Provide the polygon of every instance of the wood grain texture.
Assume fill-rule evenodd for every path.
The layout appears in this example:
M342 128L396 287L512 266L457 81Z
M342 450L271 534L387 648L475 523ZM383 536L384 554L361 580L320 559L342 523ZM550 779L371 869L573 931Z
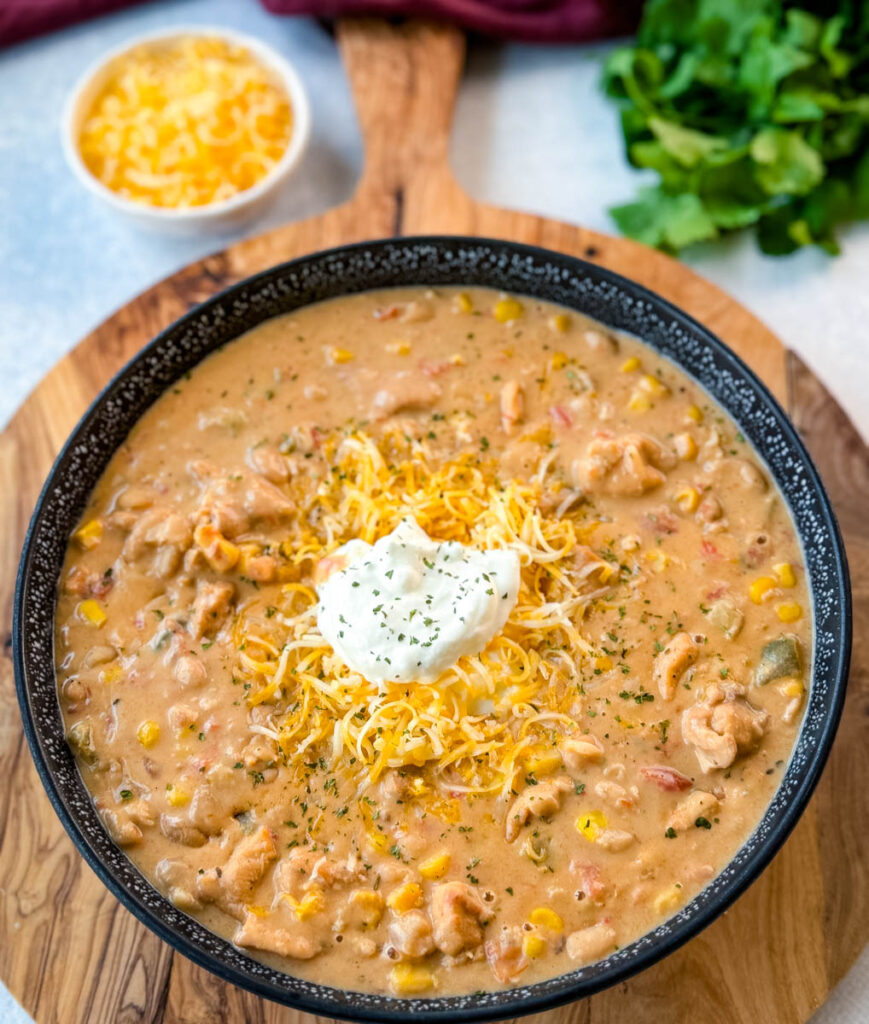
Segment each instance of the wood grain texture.
M869 812L869 656L864 649L869 636L869 452L841 411L808 370L752 315L732 299L676 262L636 244L538 217L478 204L462 193L448 166L449 131L464 58L464 38L456 29L413 23L397 28L375 21L348 21L339 25L339 42L358 108L366 149L365 169L353 200L325 215L279 228L192 265L143 293L94 331L42 381L0 437L0 610L4 647L0 665L0 978L40 1024L48 1022L203 1024L314 1024L315 1018L271 1004L219 981L164 945L118 905L87 868L61 828L40 786L22 735L8 654L14 569L28 518L52 458L94 394L148 339L191 306L246 275L305 252L372 237L428 232L478 234L524 241L592 259L662 293L715 331L757 371L789 408L820 466L840 518L851 561L855 602L855 656L846 716L818 792L790 840L765 874L727 914L676 954L618 988L552 1013L525 1018L531 1024L694 1024L796 1024L808 1018L855 959L869 937L869 905L864 868Z

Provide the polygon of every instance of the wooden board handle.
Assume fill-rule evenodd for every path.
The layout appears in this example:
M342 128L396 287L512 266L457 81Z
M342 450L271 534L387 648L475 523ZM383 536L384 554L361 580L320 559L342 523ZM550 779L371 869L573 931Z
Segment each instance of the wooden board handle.
M396 221L399 225L405 207L419 205L423 191L452 182L448 153L454 107L465 56L465 35L453 25L410 20L394 25L382 19L340 19L336 27L339 46L355 100L365 147L365 166L355 197L357 201L394 203Z

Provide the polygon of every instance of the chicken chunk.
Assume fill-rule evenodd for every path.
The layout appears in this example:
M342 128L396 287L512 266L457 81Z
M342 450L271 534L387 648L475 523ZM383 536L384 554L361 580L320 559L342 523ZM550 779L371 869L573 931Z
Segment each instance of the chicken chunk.
M122 552L125 561L136 564L144 573L162 579L168 578L177 568L184 553L192 542L192 529L187 517L162 506L156 506L146 510L140 515L127 536Z
M343 860L299 848L293 849L287 857L282 859L275 869L274 878L276 891L297 896L312 886L324 891L331 889L341 888L356 884L365 877L364 865L352 854Z
M517 425L522 421L525 406L524 395L521 385L515 380L511 379L502 386L500 394L500 411L502 427L505 433L510 434Z
M207 680L207 671L201 660L194 654L183 654L177 658L173 666L173 676L182 688L202 686Z
M678 832L686 831L694 827L698 818L712 818L720 809L719 801L713 794L700 790L695 790L684 798L675 808L668 822L668 827Z
M718 521L723 517L724 512L721 503L714 494L709 494L704 497L696 511L695 516L698 522L709 525Z
M275 765L277 754L276 745L272 739L260 736L254 736L246 745L242 752L242 760L245 768L249 771L257 771L261 772Z
M273 875L275 890L278 894L288 894L299 898L308 882L314 866L320 858L314 851L295 847L286 857L282 858L275 868Z
M135 845L141 841L143 837L142 831L138 824L131 819L124 809L118 808L116 809L103 809L99 811L99 816L114 842L121 847Z
M293 503L271 482L246 467L232 473L227 473L201 460L190 465L189 471L204 486L196 512L197 523L211 523L224 537L234 537L247 532L257 524L274 525L291 516L295 509Z
M399 412L424 409L433 405L442 393L441 387L433 380L414 371L399 371L393 374L381 376L381 387L375 394L370 411L370 418L376 421L384 420Z
M151 487L130 485L125 487L116 494L111 504L115 509L140 511L155 504L158 498L158 492Z
M221 428L234 435L248 423L248 415L242 410L227 406L217 405L199 413L197 420L197 427L201 432L212 428Z
M662 697L666 700L672 700L680 680L689 667L695 663L699 654L698 646L688 633L681 632L676 634L656 657L653 672L654 680Z
M279 563L275 557L267 554L261 554L248 559L246 567L246 574L248 578L256 583L269 583L274 581L278 573Z
M201 909L202 904L194 894L193 870L191 866L182 861L164 858L155 866L155 878L161 890L165 892L171 902L181 910L188 911Z
M204 845L207 837L195 826L180 815L171 815L164 813L160 817L160 830L164 836L173 842L190 847L198 847Z
M574 471L580 485L589 491L619 496L639 496L660 485L666 480L665 473L676 464L676 456L659 441L651 437L637 433L629 433L620 438L606 437L596 438L589 443L585 457L577 461Z
M189 728L195 723L198 717L198 708L194 707L189 704L179 702L171 706L167 713L167 720L172 730L177 733Z
M522 939L522 930L517 926L504 926L497 939L488 940L485 944L485 954L490 967L497 980L502 984L513 984L528 966L528 960L523 950Z
M716 769L727 769L739 756L755 751L763 736L770 716L766 711L754 707L744 699L745 688L735 684L710 687L704 700L683 711L681 726L683 740L693 747L702 771L706 773Z
M735 639L743 627L744 621L744 614L734 603L723 598L713 602L709 608L707 615L710 622L721 630L727 639Z
M421 959L435 950L432 925L427 913L418 909L412 909L393 918L388 927L388 935L390 943L403 959Z
M711 719L712 729L722 735L730 735L736 744L738 754L748 753L756 749L765 731L769 716L765 710L753 707L747 701L737 700L726 700L713 708Z
M347 886L358 882L364 878L365 872L363 863L351 855L346 861L340 861L333 857L322 856L318 859L311 870L310 882L326 889Z
M432 891L430 912L433 925L434 944L446 955L454 956L467 949L472 949L480 945L483 939L482 925L488 917L485 906L475 888L463 882L453 881L435 885Z
M246 948L252 948L274 953L285 957L302 960L311 959L320 950L308 932L300 928L292 931L279 925L270 917L261 917L249 911L232 939L236 945Z
M190 822L206 835L216 835L221 832L228 819L228 809L223 801L217 797L209 784L199 785L195 791L191 802L188 814Z
M574 788L574 782L567 776L560 776L539 783L535 786L528 786L514 801L508 811L506 822L506 838L508 842L514 841L520 833L522 827L532 818L549 816L560 809L563 795Z
M610 852L621 852L631 846L635 841L635 836L630 832L625 830L613 828L604 828L599 831L596 836L594 841L597 846Z
M240 921L244 920L247 912L243 904L230 896L223 885L222 878L222 871L218 868L208 868L195 876L195 890L197 898L203 903L216 905L224 912Z
M285 483L289 478L289 462L286 456L273 445L258 445L249 448L246 457L248 463L253 470L272 484L278 484Z
M602 759L604 752L603 746L597 738L591 735L583 736L569 737L561 743L560 748L564 762L571 771L579 771L591 763L597 763Z
M222 871L222 883L227 892L233 897L239 900L243 899L260 880L269 866L277 857L275 834L265 826L261 826L240 840Z
M403 305L403 310L399 317L400 321L404 323L418 323L427 321L432 319L435 314L435 310L431 302L424 300L413 300Z
M623 786L607 779L605 779L596 783L594 787L595 794L603 801L619 808L631 808L634 804L634 798Z
M192 634L196 640L208 635L212 635L219 631L229 611L230 602L234 594L234 586L227 582L210 582L199 580L193 607Z

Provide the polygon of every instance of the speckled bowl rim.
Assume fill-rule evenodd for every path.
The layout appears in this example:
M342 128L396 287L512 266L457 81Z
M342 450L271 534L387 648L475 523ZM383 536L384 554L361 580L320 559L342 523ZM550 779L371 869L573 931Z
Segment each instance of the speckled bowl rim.
M218 976L266 998L315 1014L361 1021L402 1022L490 1021L543 1011L617 984L672 952L719 916L761 873L793 829L819 779L838 725L846 691L851 639L851 605L847 562L835 515L809 455L783 410L753 372L706 328L651 291L597 265L536 247L506 241L456 236L427 236L364 242L301 257L244 280L189 311L137 354L110 382L88 409L58 456L39 497L23 548L15 594L13 648L16 684L25 732L39 775L63 825L92 869L126 908L175 949ZM803 547L814 608L812 679L804 720L778 790L757 828L718 877L668 921L601 961L535 984L462 996L401 999L314 984L264 966L174 907L146 880L108 836L100 822L64 738L54 671L53 630L56 593L67 539L94 483L133 424L163 391L208 353L264 320L326 297L404 284L488 286L558 302L635 335L680 366L728 411L764 460L790 506Z

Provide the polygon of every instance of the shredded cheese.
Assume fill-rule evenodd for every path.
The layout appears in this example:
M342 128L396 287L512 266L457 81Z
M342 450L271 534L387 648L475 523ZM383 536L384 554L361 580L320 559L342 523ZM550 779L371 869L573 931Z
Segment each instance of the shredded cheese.
M391 768L424 768L441 794L508 794L528 757L576 730L579 669L600 655L582 635L581 624L588 605L611 590L612 568L584 544L599 524L577 508L557 514L540 508L540 484L497 481L497 462L464 454L434 467L421 443L389 435L376 441L362 433L325 440L334 472L316 485L299 476L290 484L299 513L284 546L302 577L311 577L318 562L352 537L373 543L409 515L432 537L487 548L509 548L518 554L521 564L519 598L503 629L479 655L463 657L431 683L372 683L345 666L315 629L316 594L304 582L284 585L281 605L267 614L261 598L242 608L235 626L239 674L245 682L248 705L271 704L282 759L299 770L319 756L356 778L361 791Z
M145 43L120 56L84 120L79 137L80 152L88 169L108 188L126 198L156 207L177 208L195 207L224 200L254 185L277 164L289 144L293 121L289 97L270 72L246 49L215 37L189 36L170 41Z

